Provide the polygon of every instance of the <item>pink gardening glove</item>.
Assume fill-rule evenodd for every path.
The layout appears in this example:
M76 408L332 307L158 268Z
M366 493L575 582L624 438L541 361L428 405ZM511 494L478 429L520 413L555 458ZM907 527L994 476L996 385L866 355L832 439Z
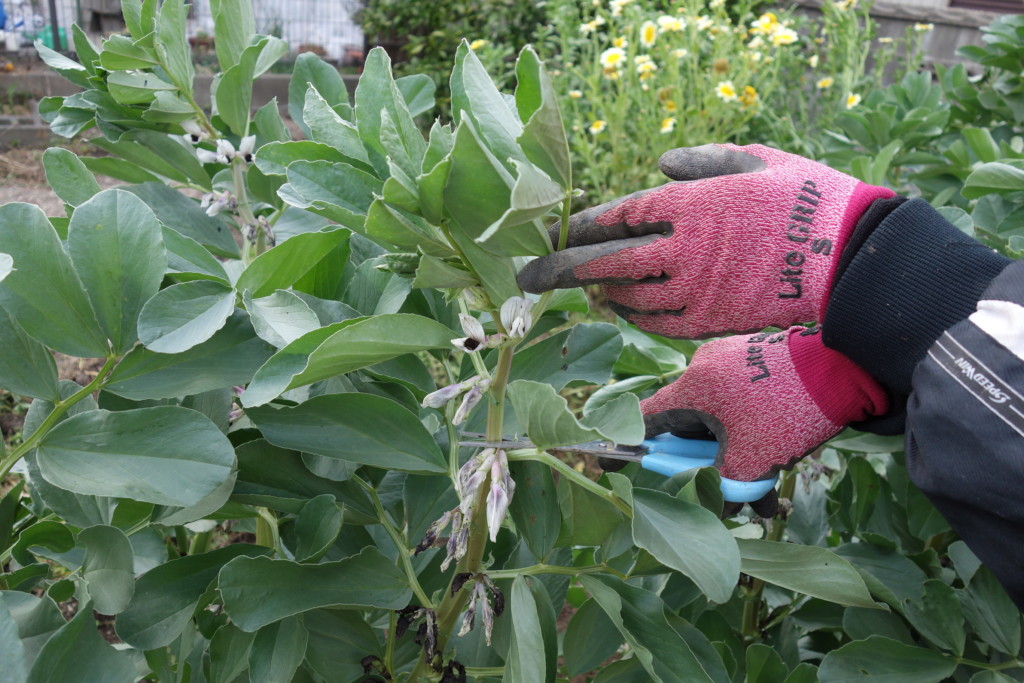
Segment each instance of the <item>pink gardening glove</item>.
M677 182L633 194L576 214L570 219L567 249L530 262L520 273L519 284L525 291L538 292L587 284L601 284L614 311L646 331L676 338L702 338L822 319L838 260L858 219L874 200L895 195L886 188L870 186L816 162L764 146L706 145L667 151L658 162L663 172ZM558 225L551 229L552 241L557 244Z
M723 477L743 481L761 480L789 467L854 422L884 413L889 406L886 393L876 381L841 353L823 346L818 328L794 327L782 332L729 337L708 342L699 348L681 378L640 403L645 416L648 438L667 432L686 438L706 438L712 435L719 443L716 465Z

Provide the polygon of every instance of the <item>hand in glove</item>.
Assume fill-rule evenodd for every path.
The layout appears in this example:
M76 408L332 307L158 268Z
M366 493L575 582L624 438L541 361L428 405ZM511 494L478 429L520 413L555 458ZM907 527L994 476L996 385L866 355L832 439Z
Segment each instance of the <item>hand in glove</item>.
M687 439L714 436L719 443L716 464L723 477L747 482L766 478L791 465L843 430L850 423L886 412L889 400L880 385L845 356L824 346L818 330L794 327L783 332L727 337L701 345L682 377L642 402L648 437L668 432Z
M530 262L519 275L519 284L525 291L535 292L600 283L615 312L644 330L670 337L699 338L821 320L838 261L858 219L874 200L894 196L889 189L868 185L813 161L764 146L706 145L667 151L658 162L663 172L677 182L633 194L573 215L570 220L567 249ZM552 240L557 243L558 225L551 229Z

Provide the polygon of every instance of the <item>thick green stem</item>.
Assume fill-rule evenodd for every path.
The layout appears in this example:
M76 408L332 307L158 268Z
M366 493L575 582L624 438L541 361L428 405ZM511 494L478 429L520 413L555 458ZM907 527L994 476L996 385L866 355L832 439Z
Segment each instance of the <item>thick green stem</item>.
M0 460L0 482L4 479L16 463L35 447L67 412L72 406L101 388L121 357L109 357L92 381L87 385L67 398L54 403L54 409L44 419L37 429L18 446Z
M234 193L237 204L237 210L243 224L243 233L247 225L256 231L253 243L249 243L247 234L242 236L246 239L243 249L243 257L246 265L267 250L267 236L257 220L251 208L245 181L245 174L246 162L242 159L237 157L231 161L231 165Z
M544 463L564 476L577 485L608 501L630 519L633 515L633 510L629 504L612 491L601 486L575 470L567 464L545 452L525 450L518 450L507 453L509 461L524 460L530 460Z
M195 534L191 540L188 547L188 555L195 555L205 553L209 545L210 531L200 532Z
M1016 659L1006 662L995 664L988 663L961 657L959 657L955 660L960 664L990 671L997 671L1015 668L1024 668L1024 663L1020 660Z
M262 507L257 507L256 510L258 514L256 521L256 543L261 546L273 549L276 552L280 554L278 521L274 515L268 508Z
M534 575L551 574L577 576L586 574L603 573L612 574L624 580L629 576L605 564L600 564L577 567L542 564L507 570L493 570L486 573L491 580L512 579L522 575Z
M434 605L421 586L411 562L410 552L402 535L391 521L380 500L376 490L367 482L359 477L352 477L368 494L373 502L378 517L378 521L388 534L398 551L398 555L409 582L417 598L423 607L433 609Z

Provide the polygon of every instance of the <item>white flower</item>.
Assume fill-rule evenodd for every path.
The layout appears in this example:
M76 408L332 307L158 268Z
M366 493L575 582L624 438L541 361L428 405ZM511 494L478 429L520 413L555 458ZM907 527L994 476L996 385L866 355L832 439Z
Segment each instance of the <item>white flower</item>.
M188 119L180 124L185 133L182 137L188 142L195 145L209 136L199 125L194 119Z
M652 47L656 41L658 33L658 26L652 21L646 21L641 25L640 32L640 43L646 47Z
M465 333L466 337L451 340L452 344L463 351L471 353L477 351L487 344L487 338L484 332L482 325L477 319L465 314L459 314L460 322Z
M500 311L500 319L509 337L514 338L522 338L529 330L532 325L532 301L523 297L511 297L502 304Z
M497 534L506 515L515 490L515 484L510 475L507 456L504 450L497 450L491 461L490 471L491 487L488 493L487 502L487 517L490 539L495 542Z
M242 158L247 163L251 163L253 159L253 152L255 147L256 137L255 135L251 135L242 138L236 155Z
M222 163L228 163L235 155L235 151L234 147L230 141L224 138L217 140L216 147L219 158L223 159Z
M199 161L204 164L213 163L226 163L226 161L221 161L221 156L216 152L202 148L196 148L196 154Z
M203 196L201 200L200 207L206 209L206 214L210 216L214 216L224 211L233 210L237 207L237 200L226 190L220 192L210 193Z
M606 69L614 69L621 68L623 63L626 59L626 53L622 48L616 47L611 47L602 52L599 59L602 66Z
M459 396L465 388L463 383L454 383L437 390L426 395L421 403L421 407L439 409L455 398Z

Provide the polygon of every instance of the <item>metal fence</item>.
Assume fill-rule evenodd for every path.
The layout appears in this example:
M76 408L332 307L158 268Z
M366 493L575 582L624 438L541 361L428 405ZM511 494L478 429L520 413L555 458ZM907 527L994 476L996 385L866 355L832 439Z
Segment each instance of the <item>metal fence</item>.
M328 58L341 61L352 58L363 50L363 35L355 17L362 4L361 0L253 0L257 32L278 36L288 41L294 52L300 49L316 51ZM51 4L55 10L56 24L64 50L71 35L71 24L76 23L93 36L99 37L124 30L119 0L0 0L8 16L6 28L13 38L5 43L9 50L15 41L24 44L36 36L49 46L53 45ZM192 0L187 31L191 39L213 34L210 0ZM0 41L0 51L5 45Z

